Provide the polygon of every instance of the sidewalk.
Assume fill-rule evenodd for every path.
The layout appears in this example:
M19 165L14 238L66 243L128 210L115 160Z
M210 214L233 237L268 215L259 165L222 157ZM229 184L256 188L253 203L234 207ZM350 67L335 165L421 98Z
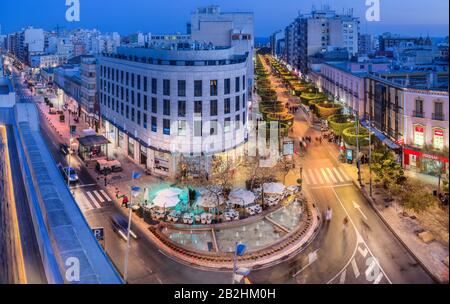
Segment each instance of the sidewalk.
M447 231L442 233L447 236L446 241L437 239L427 244L422 241L417 235L417 233L426 230L438 229L436 221L438 207L434 207L423 214L417 216L410 211L404 213L402 208L395 202L386 207L383 201L383 197L377 188L373 188L373 197L371 200L367 192L369 188L368 178L363 179L365 186L362 190L357 183L357 167L353 164L342 164L349 176L353 177L355 184L362 192L372 205L383 221L409 251L428 271L435 279L441 283L448 283L449 279L448 256L449 256L448 237L448 214L446 214L447 218ZM425 213L431 213L432 219Z

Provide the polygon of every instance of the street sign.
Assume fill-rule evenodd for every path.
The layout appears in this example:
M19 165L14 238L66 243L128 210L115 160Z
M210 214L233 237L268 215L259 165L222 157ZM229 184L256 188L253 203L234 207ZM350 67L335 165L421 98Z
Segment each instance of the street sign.
M241 243L239 244L237 244L236 249L236 254L239 256L243 256L246 250L246 245Z
M352 161L353 159L353 150L349 149L347 149L346 154L346 156L347 160Z
M103 227L99 227L97 228L93 228L92 230L94 234L95 238L96 236L97 241L104 241L104 229Z

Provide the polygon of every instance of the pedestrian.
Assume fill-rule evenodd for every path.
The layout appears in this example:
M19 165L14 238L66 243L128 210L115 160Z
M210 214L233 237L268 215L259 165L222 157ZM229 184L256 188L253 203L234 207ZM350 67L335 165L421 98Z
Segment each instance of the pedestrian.
M323 136L319 137L320 144L322 144L322 137Z
M343 221L344 227L344 232L346 232L348 226L349 220L347 216L346 216Z
M332 209L328 206L326 211L326 215L325 217L327 224L329 224L331 220L332 216Z
M122 204L121 207L122 207L126 206L124 207L128 208L128 203L129 201L127 196L125 196L127 195L123 196Z

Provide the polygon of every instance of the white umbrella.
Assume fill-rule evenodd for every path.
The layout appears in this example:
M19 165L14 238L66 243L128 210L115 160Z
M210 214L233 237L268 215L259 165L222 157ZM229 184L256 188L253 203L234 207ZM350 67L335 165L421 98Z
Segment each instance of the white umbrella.
M264 193L275 194L281 194L284 192L285 188L285 186L281 183L267 183L263 184Z
M235 189L230 193L229 198L232 203L236 205L240 205L245 206L251 204L255 201L255 196L253 192L238 188L239 189Z
M222 204L224 203L224 199L222 195L218 195L218 196L210 191L202 191L201 195L197 204L197 206L205 208L214 208L218 206L217 204L221 205Z
M177 197L173 196L169 197L161 196L157 196L153 201L154 205L158 207L167 208L172 208L176 206L180 201L181 200Z
M180 189L171 187L160 191L156 194L156 196L167 197L179 196L183 191Z

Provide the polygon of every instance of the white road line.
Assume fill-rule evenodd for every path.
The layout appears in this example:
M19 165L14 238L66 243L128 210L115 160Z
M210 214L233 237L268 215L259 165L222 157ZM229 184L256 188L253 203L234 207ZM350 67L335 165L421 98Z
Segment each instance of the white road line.
M88 198L86 196L82 191L81 193L81 197L84 199L80 201L77 201L78 205L82 211L88 211L93 209L93 207L89 202Z
M111 199L104 190L100 190L101 194L106 198L108 202L113 200L111 200Z
M315 173L317 178L319 182L318 184L324 184L324 182L319 171L318 172L316 168L313 172Z
M350 179L343 168L338 168L339 172L341 173L343 177L346 181L351 180L351 177Z
M95 195L99 200L102 204L104 201L105 201L103 197L98 193L99 192L95 190L93 191Z
M347 210L344 206L341 200L337 194L334 188L332 188L333 191L337 199L350 221L356 232L358 237L363 244L364 244L367 249L369 253L374 259L379 268L386 278L388 280L389 284L392 284L392 282L387 275L381 266L378 261L375 257L371 251L369 247L365 241L362 237L355 224L349 214Z
M375 280L373 284L379 284L381 280L383 277L383 273L379 273L379 274Z
M310 168L308 171L308 174L312 182L312 184L317 184L317 182L315 178L314 173Z
M340 182L344 182L345 181L341 176L339 173L339 172L336 167L333 167L333 171L337 177Z
M90 198L92 203L97 207L95 208L101 208L101 207L96 200L90 191L89 191L87 192L86 192L89 197Z
M343 284L345 283L346 275L346 269L341 273L340 277L339 284Z
M326 172L327 171L329 176L333 182L333 183L337 183L337 180L332 173L330 168L326 168Z
M325 181L327 182L325 183L330 183L330 180L327 175L325 170L323 169L325 168L320 168L320 172L322 173L322 177L323 176Z
M355 258L353 258L351 263L354 275L355 275L355 278L358 278L360 274Z
M372 262L371 263L366 270L365 273L366 278L368 278L370 274L373 270L376 265L377 265L377 261L376 259L372 259Z

